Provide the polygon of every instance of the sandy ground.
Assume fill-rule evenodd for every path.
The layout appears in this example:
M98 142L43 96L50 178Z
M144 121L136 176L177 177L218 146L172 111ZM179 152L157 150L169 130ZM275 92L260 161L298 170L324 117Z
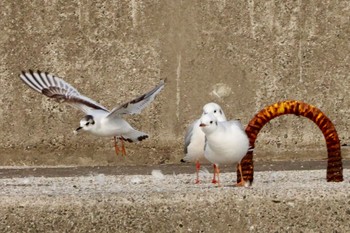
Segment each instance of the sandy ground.
M198 185L193 184L194 174L168 173L158 169L152 169L149 175L108 175L92 170L89 175L67 176L60 177L28 176L1 179L0 200L1 205L0 216L0 232L221 232L225 231L238 232L350 232L350 169L344 169L344 182L336 183L326 183L326 170L272 171L255 172L255 181L251 187L239 188L233 186L237 174L230 172L221 174L222 188L210 183L211 174L204 170L201 174L202 183Z

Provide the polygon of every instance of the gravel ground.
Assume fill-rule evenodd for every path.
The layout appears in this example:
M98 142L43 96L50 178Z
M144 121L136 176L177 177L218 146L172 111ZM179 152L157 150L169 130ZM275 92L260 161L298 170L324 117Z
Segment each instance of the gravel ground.
M201 172L202 183L198 185L193 184L194 174L173 174L163 175L162 170L153 170L151 175L109 175L94 173L87 176L63 177L35 177L1 178L0 201L2 208L0 212L0 232L221 232L225 231L238 232L350 232L350 169L344 169L344 182L336 183L328 183L325 178L326 170L300 171L267 171L255 173L255 181L252 186L244 188L233 187L233 182L236 178L236 173L223 173L221 176L222 188L210 183L211 175L206 171Z

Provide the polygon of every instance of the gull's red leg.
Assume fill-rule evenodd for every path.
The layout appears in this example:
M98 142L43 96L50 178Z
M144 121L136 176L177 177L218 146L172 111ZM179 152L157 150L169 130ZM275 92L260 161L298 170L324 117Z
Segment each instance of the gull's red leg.
M120 150L119 149L116 138L114 135L114 144L116 155L118 156Z
M200 163L197 159L196 164L196 177L195 184L201 183L200 182L199 177Z
M216 170L217 182L218 186L221 186L219 177L220 171L219 166L216 166Z
M215 184L219 181L216 180L216 171L217 167L214 163L213 165L214 171L214 175L212 181L213 184Z
M124 140L122 139L120 139L122 147L121 150L123 156L126 156L126 151L124 143Z
M238 167L241 177L241 181L239 183L235 184L235 186L240 187L245 186L245 182L246 183L243 178L242 168L240 163L239 162Z

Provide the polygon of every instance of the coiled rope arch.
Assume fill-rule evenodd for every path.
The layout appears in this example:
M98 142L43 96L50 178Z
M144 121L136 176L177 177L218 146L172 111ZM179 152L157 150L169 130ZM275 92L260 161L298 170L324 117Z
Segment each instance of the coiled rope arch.
M282 101L266 107L256 114L254 118L250 121L245 130L249 138L250 145L252 149L246 155L241 162L243 176L245 181L249 180L252 184L254 175L253 152L257 135L266 123L279 116L287 114L293 114L299 116L303 116L313 121L319 128L323 134L326 142L328 155L327 174L327 182L339 182L343 181L343 172L340 142L338 135L334 126L329 118L317 108L313 106L303 102L292 100ZM241 175L237 168L237 182L241 181Z

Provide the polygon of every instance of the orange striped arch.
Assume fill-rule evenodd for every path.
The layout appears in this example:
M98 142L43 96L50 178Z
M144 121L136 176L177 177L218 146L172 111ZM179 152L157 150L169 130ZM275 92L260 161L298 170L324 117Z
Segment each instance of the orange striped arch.
M317 108L311 105L299 101L291 100L286 101L282 101L266 107L256 114L254 118L249 123L245 130L249 138L250 146L254 148L256 139L259 132L267 122L279 116L287 114L293 114L299 116L303 116L313 121L319 128L323 134L326 142L328 155L327 176L327 182L339 182L343 181L343 177L342 170L343 172L340 142L338 135L334 126L329 118ZM253 160L253 151L251 149L241 161L244 179L253 182L254 169ZM237 169L237 182L240 182L241 177Z

